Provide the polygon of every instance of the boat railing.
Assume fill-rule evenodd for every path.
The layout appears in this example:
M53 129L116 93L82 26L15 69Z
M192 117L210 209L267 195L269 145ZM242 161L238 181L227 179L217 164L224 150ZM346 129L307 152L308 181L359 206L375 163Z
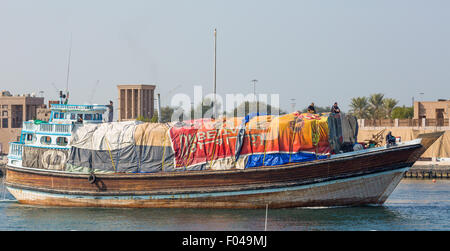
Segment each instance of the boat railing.
M32 122L24 122L23 125L23 129L27 131L36 131L38 129L38 125L36 125Z
M107 108L106 106L102 105L77 105L59 104L52 104L51 107L53 109L73 110L89 111L90 110L103 110Z
M19 142L13 142L9 143L9 151L8 158L12 159L16 159L20 160L22 159L22 155L23 147L24 144Z
M34 122L30 121L23 123L23 129L26 131L40 132L49 133L65 133L63 134L71 133L72 128L72 124L58 124L48 123L34 124Z

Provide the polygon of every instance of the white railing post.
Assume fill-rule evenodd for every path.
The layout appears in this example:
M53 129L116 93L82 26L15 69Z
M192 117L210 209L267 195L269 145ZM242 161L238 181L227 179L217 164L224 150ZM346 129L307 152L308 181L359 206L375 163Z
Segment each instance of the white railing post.
M10 144L9 151L9 155L13 156L19 159L23 158L22 157L23 145L18 143L12 142Z

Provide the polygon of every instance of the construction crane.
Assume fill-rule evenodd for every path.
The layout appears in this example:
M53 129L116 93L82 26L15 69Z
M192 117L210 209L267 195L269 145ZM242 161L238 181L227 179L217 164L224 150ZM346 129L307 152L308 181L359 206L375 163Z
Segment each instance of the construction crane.
M93 86L92 90L88 99L88 104L92 104L93 98L94 95L99 84L100 80L97 80L95 85Z

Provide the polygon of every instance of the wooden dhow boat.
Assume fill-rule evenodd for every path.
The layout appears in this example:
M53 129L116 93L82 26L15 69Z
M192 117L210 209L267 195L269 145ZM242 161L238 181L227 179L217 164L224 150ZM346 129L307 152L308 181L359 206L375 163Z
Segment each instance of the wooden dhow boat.
M150 131L160 139L161 143L137 149L138 141L123 148L131 147L138 157L137 164L118 160L120 155L113 142L106 142L103 147L110 150L100 150L94 153L90 150L80 149L76 141L83 137L77 133L89 123L111 126L111 123L100 123L101 115L107 108L100 106L72 106L59 104L52 106L52 121L48 123L25 122L21 142L11 143L5 183L9 191L20 203L34 205L72 207L159 208L261 208L269 207L273 208L375 205L383 204L399 183L406 172L418 159L442 134L441 132L420 135L416 140L399 143L393 146L385 146L333 154L316 155L320 144L314 144L316 151L314 160L292 161L293 155L289 152L289 161L281 162L274 161L270 162L268 157L270 153L280 159L287 154L280 151L276 153L266 151L269 146L264 143L264 153L261 164L256 167L249 167L250 158L256 156L255 152L248 154L242 148L239 158L234 159L239 139L239 131L233 135L235 141L227 143L233 146L232 159L217 157L194 163L195 152L189 150L187 156L177 150L176 132L170 130L177 126L165 124L163 134L173 136L172 140L158 136L154 126ZM99 158L110 165L112 172L102 172L94 166L99 153L111 159ZM90 167L76 169L77 164L75 159L82 159L84 155L90 161ZM145 159L150 155L156 156L160 159L150 167ZM290 117L307 129L305 119L299 119L298 114ZM197 151L201 137L198 130L194 133L197 139L189 141L197 143ZM196 168L177 170L177 167L190 165ZM243 141L259 140L250 136L246 138L244 132ZM77 124L78 114L84 119L81 125ZM292 142L296 141L294 133L300 131L288 123L294 129ZM136 139L139 129L134 128L133 134ZM142 138L148 138L150 134L144 133ZM238 168L239 164L245 163L246 167ZM213 138L225 140L216 134ZM213 156L220 151L215 147ZM230 168L223 167L231 162ZM103 134L102 139L109 138Z

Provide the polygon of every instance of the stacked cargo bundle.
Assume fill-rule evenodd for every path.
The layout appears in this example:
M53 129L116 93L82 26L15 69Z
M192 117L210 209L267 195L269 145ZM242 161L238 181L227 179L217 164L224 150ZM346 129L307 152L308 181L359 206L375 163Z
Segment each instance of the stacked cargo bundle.
M163 172L205 170L220 170L253 168L265 166L277 166L289 163L295 163L327 158L330 154L340 152L342 147L349 142L356 142L357 128L356 119L346 116L338 116L293 113L281 116L253 114L242 118L201 119L183 122L160 124L156 123L124 122L85 125L74 128L71 143L71 148L65 171L80 172L154 173Z
M136 128L137 122L121 122L117 123L85 124L75 126L72 132L71 144L71 148L66 168L66 171L81 172L117 172L121 173L128 172L137 172L138 154L135 143L134 134Z

